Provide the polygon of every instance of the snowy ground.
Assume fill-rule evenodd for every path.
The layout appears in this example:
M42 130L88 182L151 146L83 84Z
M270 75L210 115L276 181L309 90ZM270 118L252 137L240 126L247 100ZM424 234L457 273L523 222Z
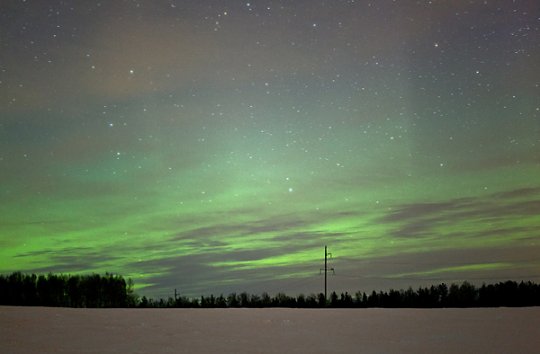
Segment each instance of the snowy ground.
M81 309L14 307L0 307L0 352L7 353L379 353L538 353L540 349L540 308L450 309L188 309Z

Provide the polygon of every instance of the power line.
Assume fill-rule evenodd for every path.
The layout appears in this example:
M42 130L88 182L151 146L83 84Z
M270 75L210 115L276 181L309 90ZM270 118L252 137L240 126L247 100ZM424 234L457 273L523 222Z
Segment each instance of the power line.
M331 270L335 276L335 272L334 268L332 268L328 269L328 261L327 263L328 256L332 257L331 253L328 253L326 244L325 247L324 265L324 297L326 302L327 298L327 276L328 270ZM322 273L323 269L320 269L320 273L321 271Z

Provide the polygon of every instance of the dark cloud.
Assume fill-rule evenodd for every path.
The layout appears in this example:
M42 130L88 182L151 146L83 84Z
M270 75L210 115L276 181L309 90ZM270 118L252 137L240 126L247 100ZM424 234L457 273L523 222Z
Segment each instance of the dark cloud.
M405 252L386 256L379 256L360 259L347 259L341 263L337 257L335 264L337 277L346 277L359 280L358 284L363 290L365 285L368 289L395 287L401 284L408 286L415 284L429 285L435 282L461 282L465 280L470 280L476 283L487 282L512 278L512 272L517 278L527 279L538 276L536 269L540 264L536 255L540 248L540 244L531 245L526 241L522 240L509 246L478 247L466 248L432 249L428 251ZM481 265L499 265L499 268L488 268L482 269ZM478 268L467 269L471 265Z
M339 218L343 218L360 215L355 211L350 210L348 211L343 211L324 213L320 212L315 215L302 214L290 215L279 215L266 218L257 218L251 221L233 223L221 224L206 226L181 232L171 237L172 241L194 240L201 242L218 237L224 237L229 235L238 236L249 236L269 234L278 234L270 239L274 241L279 241L304 239L326 237L329 239L338 238L344 235L340 233L327 233L316 231L316 225L326 222L334 222ZM244 215L240 212L231 211L236 217ZM302 231L301 230L314 229L312 233Z
M416 203L397 206L390 212L379 219L382 222L397 225L392 232L393 237L436 237L440 231L437 227L456 225L463 222L474 223L483 230L479 232L469 231L472 235L483 236L493 231L493 235L501 231L495 226L489 226L499 220L511 218L522 218L540 215L540 200L521 200L525 197L534 198L538 191L537 187L504 192L473 198L460 198L438 203ZM535 225L525 229L520 228L508 229L506 231L521 232L534 232L540 228Z
M540 187L530 187L528 188L522 188L493 194L493 198L498 199L503 199L501 200L516 198L529 198L540 194Z
M381 218L381 222L397 222L401 221L428 217L434 214L436 215L440 213L452 211L464 206L463 200L462 199L439 203L417 203L404 205L395 207L390 213Z
M324 241L333 242L334 246L340 243L339 238L347 235L335 233L325 233L294 232L290 231L266 240L266 247L250 248L246 246L238 250L230 249L231 245L211 245L207 247L202 247L205 241L199 241L193 238L193 245L201 246L195 253L149 260L144 260L130 263L126 268L135 269L141 273L157 274L143 281L154 285L144 289L146 293L162 294L175 287L181 288L183 292L191 295L237 291L241 289L263 289L262 285L266 284L266 291L272 291L272 287L280 292L280 285L276 281L281 278L286 279L291 278L299 279L296 274L307 272L318 274L320 266L319 262ZM294 256L297 252L312 251L314 255L313 262L294 262ZM260 261L277 257L286 257L290 254L290 259L283 263L275 263L270 265L250 264L251 261ZM164 252L169 244L162 244ZM269 288L269 283L274 284Z
M43 256L47 257L48 266L31 267L26 271L36 273L50 273L48 272L59 273L87 272L90 270L100 268L106 264L110 265L115 263L123 257L116 255L112 255L109 253L97 252L94 248L76 247L61 250L51 249L34 251L17 255L17 257L34 258L39 258ZM120 273L119 269L115 269L113 265L107 271L111 273Z

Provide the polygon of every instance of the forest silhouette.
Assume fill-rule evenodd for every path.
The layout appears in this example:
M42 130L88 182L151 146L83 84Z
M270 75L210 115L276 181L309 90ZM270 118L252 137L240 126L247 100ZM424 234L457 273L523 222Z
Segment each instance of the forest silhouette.
M130 280L126 281L122 276L110 274L101 275L97 274L87 275L59 275L51 273L47 275L23 274L17 271L8 276L0 276L0 305L31 306L72 307L100 308L119 307L136 307L137 299L133 291L133 285Z
M306 295L290 296L280 292L271 297L267 292L257 295L244 292L216 296L212 295L193 298L179 295L175 298L159 299L140 297L134 292L131 279L125 280L122 276L110 274L75 275L51 274L46 275L24 274L16 272L6 276L0 275L0 305L25 306L42 306L88 308L134 307L145 308L249 308L274 307L305 308L365 308L372 307L395 308L487 307L509 307L540 306L540 285L529 281L506 281L477 287L467 282L448 286L444 283L416 289L382 291L369 293L357 292L353 295L347 292L338 294L333 291L327 299L323 293Z

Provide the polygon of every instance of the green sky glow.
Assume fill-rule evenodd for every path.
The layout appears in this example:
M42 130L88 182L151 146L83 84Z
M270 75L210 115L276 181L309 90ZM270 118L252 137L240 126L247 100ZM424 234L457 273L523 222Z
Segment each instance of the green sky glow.
M264 1L230 5L220 1L184 2L116 2L109 4L49 1L45 4L9 2L0 5L2 45L0 83L0 272L114 272L133 278L141 294L166 298L177 289L189 296L233 292L320 292L323 246L329 245L336 274L331 280L332 289L349 292L450 281L538 280L540 273L540 54L538 4L526 1L503 5L460 1L444 4L347 1Z

